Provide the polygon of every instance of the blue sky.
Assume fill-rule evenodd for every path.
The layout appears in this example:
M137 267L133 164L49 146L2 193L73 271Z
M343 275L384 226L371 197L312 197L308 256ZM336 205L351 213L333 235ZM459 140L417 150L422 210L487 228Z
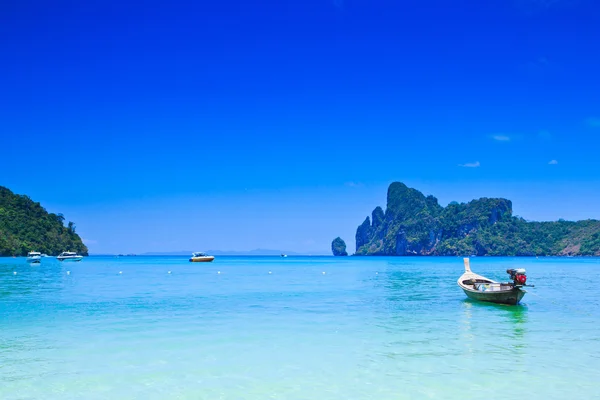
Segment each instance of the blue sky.
M328 253L331 240L340 234L353 252L355 228L376 205L384 205L387 185L396 179L439 198L442 204L498 195L513 200L515 214L534 220L600 218L600 89L598 44L600 40L600 6L591 0L389 1L329 1L129 2L104 0L80 2L17 1L0 5L0 144L0 184L27 195L74 221L92 253L269 248L311 253Z

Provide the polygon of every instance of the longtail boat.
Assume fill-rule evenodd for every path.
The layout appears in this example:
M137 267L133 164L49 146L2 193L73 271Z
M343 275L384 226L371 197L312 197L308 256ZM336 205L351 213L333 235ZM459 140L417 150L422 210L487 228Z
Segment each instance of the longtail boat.
M512 282L500 283L477 274L473 273L470 268L469 258L464 258L464 264L465 272L458 280L458 285L470 299L481 301L513 305L517 305L521 300L526 292L522 287L534 285L526 285L527 278L525 269L509 269L506 271L510 276Z

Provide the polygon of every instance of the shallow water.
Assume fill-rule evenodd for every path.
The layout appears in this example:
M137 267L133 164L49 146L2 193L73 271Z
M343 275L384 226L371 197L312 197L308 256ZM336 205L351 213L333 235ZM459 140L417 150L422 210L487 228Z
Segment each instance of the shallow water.
M40 266L28 266L24 258L0 259L0 399L458 399L501 399L516 395L531 399L600 398L600 258L471 258L473 271L503 281L506 268L526 267L530 284L534 284L519 306L502 306L469 301L455 283L463 271L461 258L313 257L219 257L211 264L188 263L186 257L89 257L80 263L63 263L46 258Z

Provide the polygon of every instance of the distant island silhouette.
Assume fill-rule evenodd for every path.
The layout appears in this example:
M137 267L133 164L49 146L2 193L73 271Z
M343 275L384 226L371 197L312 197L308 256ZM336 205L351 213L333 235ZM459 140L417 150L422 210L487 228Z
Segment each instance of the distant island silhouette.
M205 253L217 256L218 255L244 256L248 255L255 256L278 256L282 254L295 256L318 255L329 255L324 252L325 251L300 253L299 252L268 249L256 249L245 251L223 250L206 250ZM147 256L156 255L189 255L194 251L190 250L191 251L176 251L154 252L149 252L143 253L140 255L149 255Z

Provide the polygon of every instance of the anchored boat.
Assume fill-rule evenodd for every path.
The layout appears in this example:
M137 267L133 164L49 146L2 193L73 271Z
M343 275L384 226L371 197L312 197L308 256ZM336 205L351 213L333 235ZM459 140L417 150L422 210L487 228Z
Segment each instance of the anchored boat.
M61 254L57 256L57 260L60 261L81 261L83 258L83 256L76 254L78 253L72 252L62 252Z
M32 251L28 253L27 258L27 262L32 263L41 263L41 257L42 257L41 253Z
M475 300L504 304L515 305L519 303L525 294L524 286L534 286L532 285L526 285L527 278L525 269L509 269L506 271L510 276L512 282L501 283L471 272L469 258L464 258L465 273L458 279L458 284L468 297Z
M215 257L211 255L207 255L206 253L200 252L194 252L189 260L191 262L211 262L213 261Z

